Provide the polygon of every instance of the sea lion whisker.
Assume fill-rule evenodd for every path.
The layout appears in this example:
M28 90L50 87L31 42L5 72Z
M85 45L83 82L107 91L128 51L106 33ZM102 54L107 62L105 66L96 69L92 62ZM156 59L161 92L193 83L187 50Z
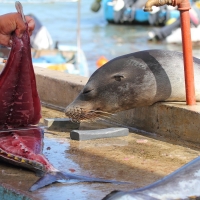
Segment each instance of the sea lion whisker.
M103 118L101 117L105 117L109 118L112 114L111 113L99 112L101 113L97 112L93 112L95 113L92 113L92 115L89 113L86 114L85 117L86 118L91 122L98 121L96 120Z
M102 117L98 119L103 120L110 123L116 123L120 125L121 123L116 120L106 117L102 116Z
M100 114L109 115L113 115L113 113L111 113L99 110L94 110L95 113Z
M107 116L109 117L113 115L112 113L107 112L99 110L85 110L81 108L80 109L74 108L74 110L70 109L69 111L65 113L67 117L68 116L71 120L71 121L76 123L80 123L80 121L82 121L90 123L96 121L97 119L98 118L102 116Z
M111 118L104 116L102 116L102 117L98 119L103 120L107 122L108 123L110 123L118 126L127 127L124 123L124 122L116 118Z

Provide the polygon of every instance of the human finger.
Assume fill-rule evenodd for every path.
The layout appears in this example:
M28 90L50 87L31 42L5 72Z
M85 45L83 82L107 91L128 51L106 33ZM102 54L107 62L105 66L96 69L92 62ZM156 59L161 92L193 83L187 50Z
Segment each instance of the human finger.
M29 34L32 35L32 33L35 27L35 22L33 18L29 16L25 16L26 21L28 25Z
M10 36L8 35L4 35L0 34L0 44L6 46L11 47L12 45L12 41Z

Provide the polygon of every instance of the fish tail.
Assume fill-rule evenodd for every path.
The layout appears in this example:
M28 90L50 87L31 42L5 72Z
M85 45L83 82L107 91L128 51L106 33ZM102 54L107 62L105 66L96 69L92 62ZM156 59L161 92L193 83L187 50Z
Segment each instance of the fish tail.
M108 180L101 178L96 178L84 176L79 175L71 174L64 172L56 171L52 171L54 172L49 172L47 173L36 182L33 184L29 190L31 192L46 186L56 182L62 181L67 182L94 182L105 183L122 184L128 184L128 182L122 182L114 180Z
M37 181L33 184L29 190L30 192L31 190L31 192L46 186L58 181L60 178L57 173L58 172L52 172L50 173L45 173L44 176L43 176Z
M120 192L121 191L116 190L114 191L113 191L104 197L102 200L110 200L108 199L112 198L112 196Z

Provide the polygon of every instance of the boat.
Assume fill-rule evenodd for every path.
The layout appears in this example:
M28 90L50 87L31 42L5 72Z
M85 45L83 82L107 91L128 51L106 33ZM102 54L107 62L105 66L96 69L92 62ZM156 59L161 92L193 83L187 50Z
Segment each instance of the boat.
M59 45L58 49L36 49L32 48L32 56L33 66L36 67L46 68L52 70L60 71L66 73L79 75L87 77L89 77L89 71L87 61L84 52L81 50L79 54L80 58L80 62L79 64L77 60L78 54L78 50L76 46ZM9 48L1 47L0 50L0 64L4 63L8 57L10 50Z
M178 19L171 19L167 25L163 27L159 28L156 28L148 33L149 41L164 41L167 43L181 44L182 43L181 30L180 24L181 24L180 18L176 18ZM189 12L190 16L191 28L190 27L191 35L191 41L194 43L200 42L200 6L199 2L196 2L191 5L191 8Z
M139 0L135 1L131 0L94 0L94 1L91 6L91 10L95 12L99 11L101 7L103 8L104 12L104 16L106 20L110 23L121 24L142 24L149 25L162 26L171 18L178 18L180 15L179 11L175 8L171 6L165 6L157 7L153 6L153 11L151 12L145 12L144 13L143 8L146 2L146 0Z
M89 70L87 60L85 55L83 51L80 46L80 6L78 6L77 41L77 45L72 46L65 44L60 44L59 41L53 41L51 36L47 29L35 15L27 14L34 19L35 23L35 28L30 38L30 41L32 49L32 58L33 66L59 71L66 73L79 75L89 77ZM0 45L0 64L6 61L10 52L10 48L5 47ZM27 0L26 3L37 2L31 0ZM49 2L52 0L48 1Z

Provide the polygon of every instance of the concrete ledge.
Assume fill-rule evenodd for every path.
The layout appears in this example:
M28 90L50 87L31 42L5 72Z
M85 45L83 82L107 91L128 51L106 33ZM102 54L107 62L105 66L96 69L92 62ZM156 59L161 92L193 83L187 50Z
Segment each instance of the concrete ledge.
M155 133L161 135L170 137L184 140L197 143L200 143L200 131L199 133L200 127L200 103L196 103L198 104L193 106L188 106L183 102L173 102L169 103L157 103L154 105L147 107L138 108L127 111L122 112L118 114L117 118L127 125L133 127L144 130L148 132Z

